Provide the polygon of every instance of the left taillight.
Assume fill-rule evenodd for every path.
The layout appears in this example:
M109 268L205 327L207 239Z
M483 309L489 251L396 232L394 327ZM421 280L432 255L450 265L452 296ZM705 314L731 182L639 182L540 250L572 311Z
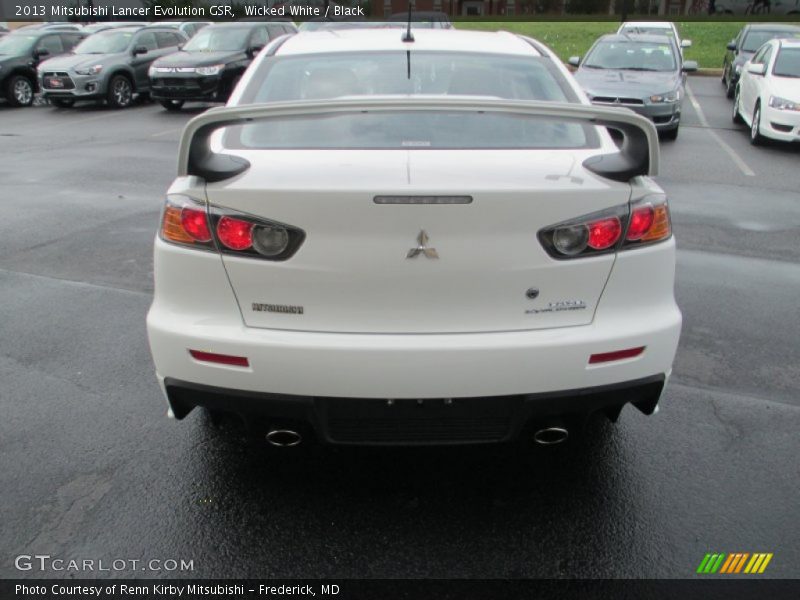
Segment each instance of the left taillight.
M305 238L305 233L296 227L213 206L207 207L200 202L187 196L177 195L169 195L162 216L160 236L164 241L192 248L207 250L218 250L224 254L275 261L287 260L299 249Z
M538 234L539 240L550 256L559 259L567 259L600 255L659 242L669 239L672 233L670 216L666 196L656 195L646 197L631 204L608 209L556 224L541 230Z

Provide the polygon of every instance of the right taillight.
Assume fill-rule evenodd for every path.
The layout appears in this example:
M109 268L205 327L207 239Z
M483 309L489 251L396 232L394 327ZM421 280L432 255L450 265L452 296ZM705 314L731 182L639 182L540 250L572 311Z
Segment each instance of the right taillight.
M548 227L540 231L538 235L540 241L550 256L559 259L567 259L600 255L659 242L671 238L671 226L669 210L666 197L659 195L646 197L633 203L593 213Z
M298 228L217 207L207 207L198 201L183 195L169 195L163 212L160 235L163 240L171 243L203 250L215 250L236 256L258 258L276 261L287 260L297 251L305 238L305 233Z

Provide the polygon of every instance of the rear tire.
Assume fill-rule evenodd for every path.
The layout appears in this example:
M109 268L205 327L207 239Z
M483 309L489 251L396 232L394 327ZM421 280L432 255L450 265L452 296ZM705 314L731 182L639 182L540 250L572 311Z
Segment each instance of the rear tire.
M181 110L181 109L184 104L184 100L159 100L160 104L167 110L172 112Z
M29 78L24 75L15 75L10 77L6 86L6 97L9 104L14 107L24 107L31 106L33 102L35 88L33 83Z
M123 75L115 75L110 79L107 95L107 103L112 108L119 109L128 107L132 103L133 97L133 87L129 79Z
M73 107L75 103L75 99L65 98L53 98L49 101L55 106L61 108L68 108Z

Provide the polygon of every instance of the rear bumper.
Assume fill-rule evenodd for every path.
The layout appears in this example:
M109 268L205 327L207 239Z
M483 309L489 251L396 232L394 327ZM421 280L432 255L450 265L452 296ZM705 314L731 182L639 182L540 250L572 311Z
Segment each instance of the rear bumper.
M245 326L219 255L173 246L157 240L155 259L156 292L147 319L148 338L157 373L162 377L220 388L297 396L359 398L447 398L507 396L590 388L630 381L670 372L678 343L682 318L673 296L674 240L619 255L591 324L547 329L482 333L413 334L401 333L341 333L264 329ZM248 358L248 368L197 361L189 353L189 349ZM590 365L590 355L645 346L639 357Z
M600 411L615 419L624 404L632 403L646 414L652 414L658 402L666 379L664 374L638 380L591 388L538 394L478 398L402 400L292 396L234 390L196 384L168 378L162 382L173 415L180 420L196 407L239 415L253 432L262 435L273 429L289 428L307 435L312 432L322 443L349 445L431 445L475 443L499 443L529 438L543 425L557 421L575 427L589 414Z

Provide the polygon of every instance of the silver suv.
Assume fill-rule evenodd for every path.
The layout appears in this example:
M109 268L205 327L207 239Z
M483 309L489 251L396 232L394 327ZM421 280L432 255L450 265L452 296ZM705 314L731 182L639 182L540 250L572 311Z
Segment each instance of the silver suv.
M70 55L55 58L42 62L38 69L39 84L44 96L57 106L68 107L82 100L105 101L113 108L123 108L131 104L134 94L149 93L148 70L152 62L161 57L174 52L187 40L186 36L174 27L123 27L100 32L89 37L76 47Z

